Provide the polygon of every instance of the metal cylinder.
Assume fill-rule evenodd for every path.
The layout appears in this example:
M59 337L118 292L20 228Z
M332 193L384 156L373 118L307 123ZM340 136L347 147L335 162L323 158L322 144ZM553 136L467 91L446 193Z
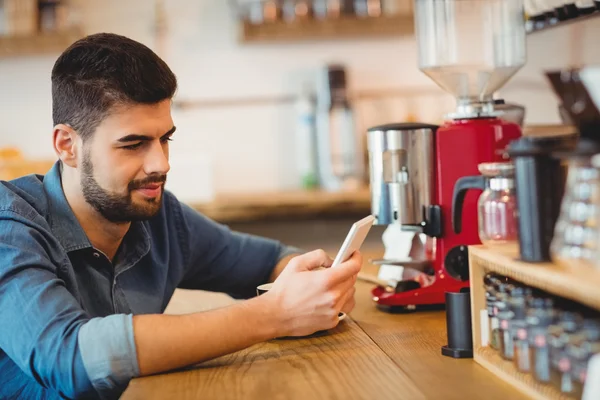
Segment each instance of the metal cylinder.
M398 223L402 225L420 225L424 220L424 209L432 204L434 180L433 150L433 135L438 126L416 123L382 125L368 129L369 170L371 197L371 209L377 225L388 225L394 223Z

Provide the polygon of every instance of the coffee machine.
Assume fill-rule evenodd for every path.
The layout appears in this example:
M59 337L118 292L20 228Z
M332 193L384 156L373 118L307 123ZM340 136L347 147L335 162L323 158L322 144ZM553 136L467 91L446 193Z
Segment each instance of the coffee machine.
M379 225L400 224L403 230L411 230L415 233L409 257L398 260L374 260L375 264L403 266L406 270L398 285L373 288L372 295L379 308L388 311L414 309L423 306L444 304L446 292L456 292L468 286L468 245L479 244L477 221L477 201L480 191L470 191L463 200L462 230L458 233L453 230L452 206L454 186L459 178L478 174L478 163L506 161L506 146L522 135L519 125L501 118L503 112L495 106L504 102L493 98L494 93L523 66L526 60L525 25L522 0L415 0L415 25L420 69L443 89L456 97L457 108L441 126L422 124L389 124L368 129L368 140L372 213Z

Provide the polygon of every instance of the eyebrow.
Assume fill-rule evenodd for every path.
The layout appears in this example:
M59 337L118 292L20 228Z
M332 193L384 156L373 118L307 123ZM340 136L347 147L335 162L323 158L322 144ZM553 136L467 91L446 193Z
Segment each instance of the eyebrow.
M154 140L154 137L146 135L136 134L129 134L117 140L117 142L122 143L130 142L135 141L149 141ZM174 125L171 129L161 136L161 138L171 135L175 132L176 128Z

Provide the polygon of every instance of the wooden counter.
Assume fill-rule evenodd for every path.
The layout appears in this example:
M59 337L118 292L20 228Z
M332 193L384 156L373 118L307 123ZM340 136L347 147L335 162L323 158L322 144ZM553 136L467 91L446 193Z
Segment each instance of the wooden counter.
M377 310L372 303L370 294L371 284L359 281L357 285L357 305L351 316L325 335L307 339L275 340L253 346L248 349L201 364L195 368L133 380L122 398L126 400L135 399L193 398L246 399L400 399L412 400L429 399L477 399L484 398L489 400L524 399L522 394L507 385L470 359L455 360L441 356L440 347L446 344L445 315L443 311L391 315ZM377 267L365 266L364 271L373 274Z

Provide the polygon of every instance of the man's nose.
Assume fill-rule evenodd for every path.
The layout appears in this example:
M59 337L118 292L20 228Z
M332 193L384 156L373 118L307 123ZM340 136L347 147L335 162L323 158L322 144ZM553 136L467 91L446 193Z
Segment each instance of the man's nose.
M158 174L163 175L167 174L170 169L168 158L168 148L162 146L160 142L152 143L152 146L146 157L145 162L144 168L147 175Z

